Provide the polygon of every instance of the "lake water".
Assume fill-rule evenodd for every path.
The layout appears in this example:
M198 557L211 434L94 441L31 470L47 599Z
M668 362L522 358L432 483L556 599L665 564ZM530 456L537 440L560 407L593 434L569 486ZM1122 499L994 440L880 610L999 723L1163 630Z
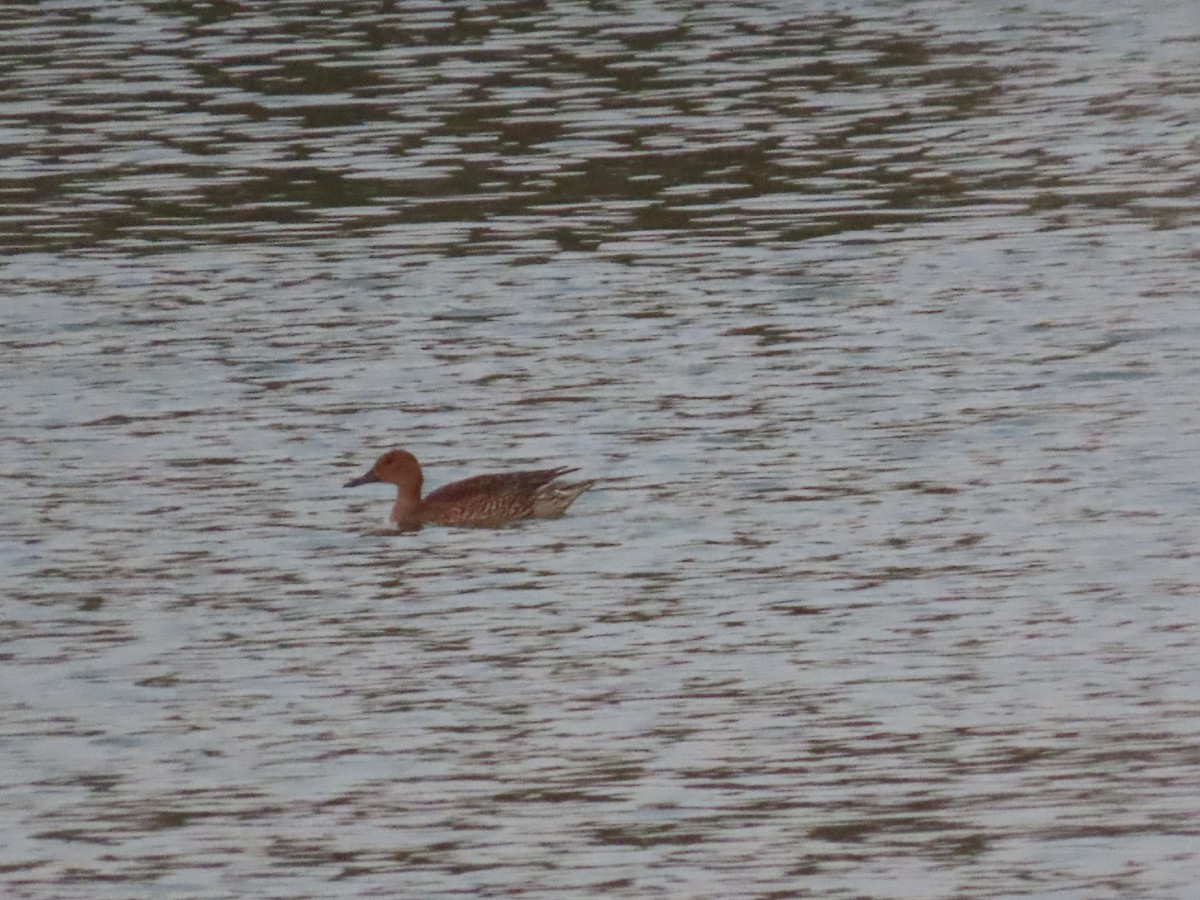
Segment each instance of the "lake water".
M1200 880L1200 489L1195 458L1200 444L1200 6L1187 2L867 2L419 4L41 2L0 8L0 449L0 590L4 604L0 763L0 892L11 898L670 897L1189 897ZM385 487L341 488L392 445L415 452L431 486L479 472L568 463L601 480L563 519L500 530L392 531Z

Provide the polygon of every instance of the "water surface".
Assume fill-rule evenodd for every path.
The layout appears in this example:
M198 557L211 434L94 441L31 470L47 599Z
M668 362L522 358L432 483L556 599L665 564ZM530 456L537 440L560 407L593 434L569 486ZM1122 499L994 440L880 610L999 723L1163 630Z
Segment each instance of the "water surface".
M2 272L0 590L5 598L0 878L6 896L33 898L457 896L1185 897L1200 876L1194 784L1200 775L1196 446L1200 309L1196 295L1200 16L1190 5L916 3L342 4L44 4L0 10L0 197ZM390 445L414 451L431 486L486 470L565 463L603 480L561 520L497 531L391 531L386 489L340 487Z

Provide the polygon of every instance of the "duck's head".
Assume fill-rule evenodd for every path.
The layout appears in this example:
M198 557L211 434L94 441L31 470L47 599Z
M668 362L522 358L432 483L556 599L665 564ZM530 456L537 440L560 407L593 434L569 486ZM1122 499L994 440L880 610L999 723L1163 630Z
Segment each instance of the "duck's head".
M403 490L414 491L419 495L423 479L420 466L414 455L402 449L393 449L381 455L372 467L365 474L346 483L344 487L352 487L375 482L385 482L393 484Z

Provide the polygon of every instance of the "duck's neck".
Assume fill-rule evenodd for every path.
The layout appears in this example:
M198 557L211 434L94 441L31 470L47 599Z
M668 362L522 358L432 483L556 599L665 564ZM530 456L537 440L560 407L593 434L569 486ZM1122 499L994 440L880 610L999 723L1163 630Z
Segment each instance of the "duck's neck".
M419 486L411 488L400 486L398 490L398 494L391 513L391 520L402 528L419 526L419 509L421 502Z

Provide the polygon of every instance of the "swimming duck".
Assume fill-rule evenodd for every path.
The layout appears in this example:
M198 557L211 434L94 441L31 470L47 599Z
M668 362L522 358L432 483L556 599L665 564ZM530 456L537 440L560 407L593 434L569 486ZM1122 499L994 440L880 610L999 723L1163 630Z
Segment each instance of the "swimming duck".
M554 518L562 515L578 496L594 484L594 480L566 483L556 481L560 476L579 470L566 467L481 475L444 485L421 499L423 476L421 467L414 455L402 449L394 449L382 454L367 473L346 483L345 488L376 482L387 482L397 486L398 495L389 518L404 530L414 530L425 524L466 527L495 527L530 518Z

